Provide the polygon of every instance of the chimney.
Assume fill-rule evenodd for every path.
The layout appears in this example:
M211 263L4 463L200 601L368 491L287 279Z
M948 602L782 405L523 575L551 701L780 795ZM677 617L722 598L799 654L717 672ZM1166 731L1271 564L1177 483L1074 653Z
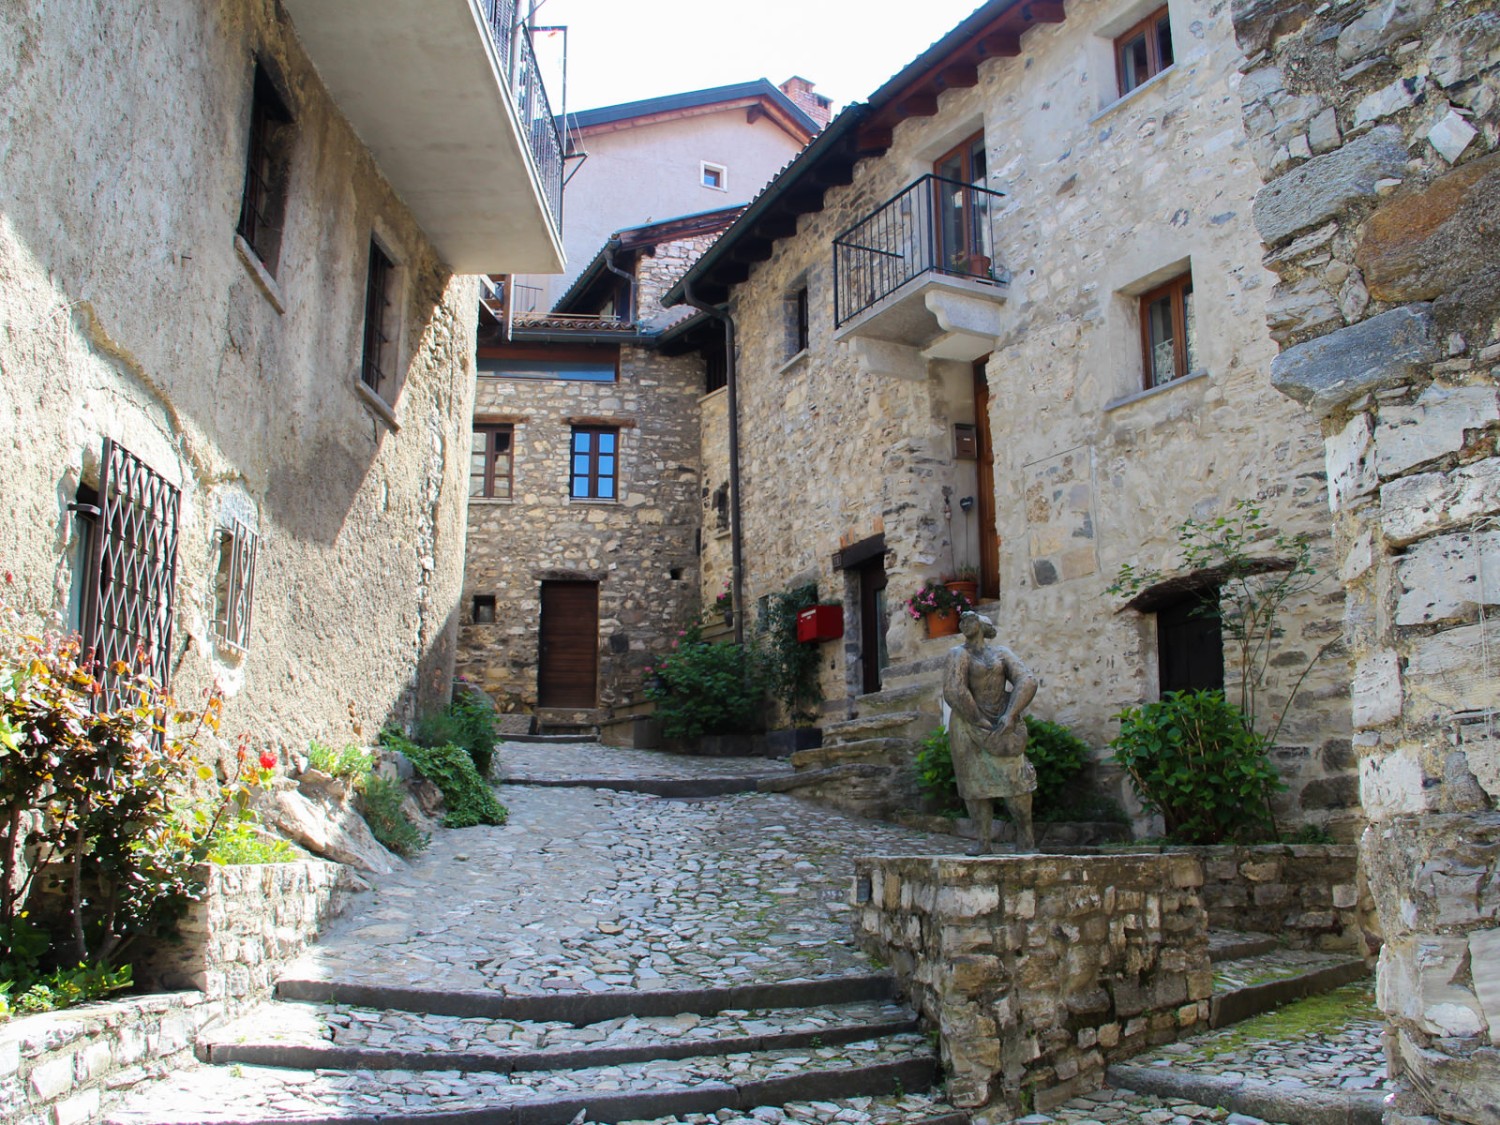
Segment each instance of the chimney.
M819 130L828 124L832 116L831 111L832 99L814 92L815 84L799 76L793 76L779 85L779 89L796 105L811 117L817 123Z

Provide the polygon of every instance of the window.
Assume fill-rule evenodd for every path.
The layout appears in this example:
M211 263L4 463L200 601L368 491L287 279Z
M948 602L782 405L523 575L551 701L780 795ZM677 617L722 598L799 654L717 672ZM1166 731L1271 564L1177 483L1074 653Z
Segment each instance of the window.
M1146 389L1161 386L1196 369L1195 324L1191 273L1185 273L1163 285L1149 291L1140 298L1140 318L1144 359L1144 384Z
M727 190L727 169L723 166L702 161L700 165L701 173L701 182L703 186L718 190Z
M810 339L809 330L809 293L807 285L803 283L787 295L785 303L785 354L788 359L799 355L808 348Z
M611 427L574 427L572 432L571 453L571 497L577 499L616 499L618 430Z
M248 650L254 593L255 567L258 550L258 535L237 519L231 519L228 526L220 528L218 532L219 559L214 584L214 605L213 634L226 647L242 652Z
M482 423L474 425L471 461L471 481L469 493L470 497L493 498L510 498L512 494L513 450L513 426L509 424L489 424Z
M728 365L727 360L727 348L722 335L716 333L705 345L702 352L705 365L705 393L710 393L727 386Z
M1162 7L1129 29L1115 40L1115 48L1120 95L1128 93L1172 65L1174 59L1168 11L1167 7Z
M390 373L395 332L394 264L373 238L370 243L364 318L364 342L361 369L361 381L378 395L381 391L381 385Z
M475 594L472 601L472 624L494 624L496 619L496 600L495 595Z
M241 212L237 229L270 274L275 275L285 211L292 119L269 77L261 67L256 67L252 99L251 118Z
M984 189L987 179L987 151L982 131L971 136L934 162L933 173L937 180L933 187L937 195L939 254L942 270L965 275L988 277L993 256L991 244L992 238L988 209L990 196L974 188Z
M562 359L550 356L519 358L481 358L478 363L478 372L482 376L523 379L600 382L615 382L617 378L618 352L612 351L595 357Z
M730 529L729 486L727 482L720 485L712 494L712 501L715 531L719 533L727 533Z
M1160 691L1164 695L1170 691L1222 690L1224 685L1223 640L1218 608L1218 587L1210 585L1184 598L1159 607L1156 612Z

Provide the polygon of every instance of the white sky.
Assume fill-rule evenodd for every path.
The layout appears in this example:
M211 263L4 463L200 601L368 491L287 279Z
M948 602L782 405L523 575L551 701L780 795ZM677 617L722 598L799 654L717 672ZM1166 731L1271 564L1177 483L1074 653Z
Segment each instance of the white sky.
M766 78L776 85L793 75L804 76L839 107L864 98L979 6L979 0L756 0L545 0L536 15L537 26L565 25L569 28L567 110L575 111L690 90ZM539 37L537 44L554 110L562 109L559 77L546 61L547 47Z

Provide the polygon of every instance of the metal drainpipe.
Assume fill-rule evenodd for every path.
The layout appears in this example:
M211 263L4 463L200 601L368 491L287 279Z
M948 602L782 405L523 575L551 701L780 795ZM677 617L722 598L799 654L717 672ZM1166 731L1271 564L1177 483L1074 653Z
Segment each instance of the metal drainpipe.
M732 599L735 643L740 644L744 642L743 575L740 491L739 434L737 411L737 373L734 320L727 312L698 300L693 293L692 284L689 279L684 286L684 296L688 305L722 322L725 328L727 402L729 431L729 461Z

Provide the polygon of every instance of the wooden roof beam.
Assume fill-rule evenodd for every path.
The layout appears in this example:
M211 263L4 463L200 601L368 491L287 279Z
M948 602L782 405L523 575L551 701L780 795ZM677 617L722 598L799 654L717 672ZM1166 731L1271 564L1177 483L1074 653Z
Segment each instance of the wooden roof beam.
M1030 22L1054 24L1063 22L1065 18L1064 5L1058 0L1033 0L1022 9L1023 18Z
M936 83L940 89L965 89L977 86L979 81L977 65L973 64L958 64L942 72L936 79Z
M1017 34L1000 32L987 35L977 40L976 48L980 58L1011 58L1021 55L1020 38Z
M904 100L899 107L899 112L905 117L928 117L935 116L937 112L937 97L935 93L925 90L914 94Z
M889 127L865 126L857 132L855 140L856 151L863 156L878 156L889 149L893 141L893 130Z

